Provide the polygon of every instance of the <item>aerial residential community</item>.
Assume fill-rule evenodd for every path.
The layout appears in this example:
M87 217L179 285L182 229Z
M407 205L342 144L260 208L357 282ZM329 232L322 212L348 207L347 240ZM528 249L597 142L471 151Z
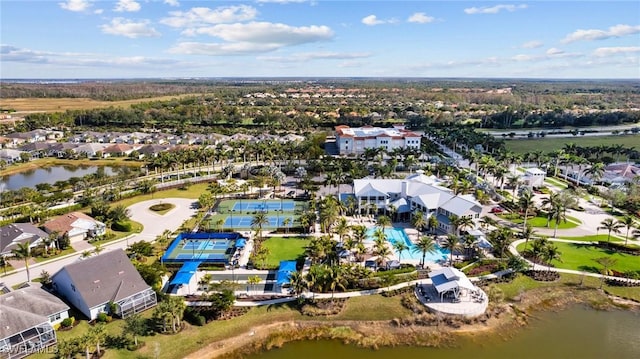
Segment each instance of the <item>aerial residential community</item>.
M577 8L554 2L499 4L491 3L270 1L211 3L201 1L63 0L31 8L19 2L1 3L0 100L0 358L256 358L340 357L376 359L396 355L436 357L527 358L636 358L640 356L640 104L638 41L640 4L629 2L588 2ZM529 23L549 23L545 32Z

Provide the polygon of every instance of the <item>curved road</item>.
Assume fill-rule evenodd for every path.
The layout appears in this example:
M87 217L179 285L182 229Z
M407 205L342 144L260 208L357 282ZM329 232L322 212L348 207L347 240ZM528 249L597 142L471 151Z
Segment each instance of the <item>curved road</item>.
M142 224L143 228L142 232L122 239L104 244L103 247L105 251L121 248L125 250L129 243L134 243L140 241L154 241L157 236L161 234L166 230L174 231L180 228L184 221L195 215L196 211L195 205L197 200L193 199L173 198L164 198L145 201L134 204L129 207L131 215L131 219ZM75 253L59 258L48 261L30 265L30 272L31 278L37 278L43 269L52 275L64 266L78 260L82 254L75 251ZM26 274L24 268L18 268L11 274L0 278L0 282L4 283L8 286L12 286L26 281ZM172 203L176 206L164 215L160 215L148 209L151 205L161 203Z

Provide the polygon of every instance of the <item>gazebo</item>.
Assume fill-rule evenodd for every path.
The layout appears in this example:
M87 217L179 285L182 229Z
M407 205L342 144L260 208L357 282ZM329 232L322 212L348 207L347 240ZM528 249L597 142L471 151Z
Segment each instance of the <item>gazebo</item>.
M457 269L452 267L445 267L431 272L428 274L442 302L444 296L448 293L452 293L454 298L458 300L462 289L463 290L474 291L476 287L471 282L466 276L466 275Z

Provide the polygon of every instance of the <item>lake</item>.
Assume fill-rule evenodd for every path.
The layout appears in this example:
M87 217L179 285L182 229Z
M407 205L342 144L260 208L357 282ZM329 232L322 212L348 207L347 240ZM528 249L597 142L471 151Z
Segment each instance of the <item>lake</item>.
M512 359L566 358L595 359L611 358L622 359L640 358L640 314L627 311L599 311L583 307L573 308L555 313L551 312L540 313L528 326L508 335L504 334L475 336L465 336L458 340L456 347L439 349L434 348L410 347L383 348L378 350L364 349L342 344L336 341L306 341L290 343L281 348L248 357L254 359L314 359L339 358L362 359L417 358L457 359L469 358L478 359Z
M58 181L65 181L73 177L82 177L86 175L96 173L99 168L104 170L105 175L109 176L115 174L115 168L107 166L50 166L52 167L40 168L5 176L0 179L0 189L4 183L4 190L17 190L23 187L35 188L35 184L44 183L53 184Z

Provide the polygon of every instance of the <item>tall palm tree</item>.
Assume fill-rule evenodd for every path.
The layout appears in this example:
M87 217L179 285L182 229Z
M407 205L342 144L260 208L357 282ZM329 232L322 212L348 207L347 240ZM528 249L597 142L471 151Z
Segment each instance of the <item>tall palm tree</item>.
M592 183L595 184L599 182L602 178L604 174L605 170L605 166L603 162L592 163L591 167L585 170L584 173L585 174L590 176L592 180Z
M620 233L620 229L624 227L624 224L619 222L615 221L611 218L607 218L601 222L601 226L597 228L598 230L603 229L607 230L608 231L608 235L607 242L610 242L610 238L612 232L617 234Z
M338 242L343 243L345 237L350 228L350 227L345 217L340 217L338 220L338 224L335 226L334 231L338 236L340 241Z
M618 221L618 223L626 228L625 243L625 247L627 244L630 230L634 227L635 223L635 219L628 215L622 218L622 220Z
M332 294L331 298L333 302L333 300L336 289L340 289L345 290L346 286L346 279L343 272L341 267L337 266L329 267L327 275L328 286Z
M258 245L262 240L262 235L263 227L269 224L269 220L266 214L266 212L260 211L253 216L251 224L251 228L255 230L256 232L257 237L258 241Z
M446 238L444 242L442 243L442 247L450 251L450 265L452 265L454 252L460 248L459 237L455 235L449 234Z
M290 274L290 292L298 298L303 294L307 287L305 276L303 275L301 271L295 271Z
M383 215L382 215L378 217L377 222L377 226L380 228L384 230L386 228L391 226L392 222L390 217Z
M603 272L602 270L603 275L601 278L600 289L602 289L606 276L609 272L609 268L613 267L616 263L618 261L614 258L608 257L600 257L593 260L595 261L603 267Z
M32 257L30 242L28 241L24 243L17 243L15 248L11 250L12 255L17 259L23 259L25 264L25 268L27 276L27 282L31 282L30 281L29 261Z
M529 212L535 210L535 204L533 198L533 194L531 190L523 191L518 200L518 206L520 211L524 212L523 229L527 227L526 226Z
M419 210L414 213L412 219L412 223L413 227L414 227L421 232L422 232L427 225L427 221L424 218L424 214L423 212Z
M398 254L398 260L400 263L401 259L401 256L403 251L405 251L409 249L409 247L404 241L398 240L400 241L395 241L393 244L394 249Z
M528 225L521 231L520 236L523 239L525 239L525 245L523 251L523 252L526 251L528 242L536 233L536 232L530 224L526 224Z
M435 242L433 238L429 236L421 236L419 240L415 243L412 251L415 253L422 253L422 260L421 264L423 267L425 263L426 253L434 253L437 251Z
M558 249L558 247L550 243L548 243L544 248L542 255L544 259L548 266L548 270L550 271L552 266L551 262L554 260L561 261L561 253Z

